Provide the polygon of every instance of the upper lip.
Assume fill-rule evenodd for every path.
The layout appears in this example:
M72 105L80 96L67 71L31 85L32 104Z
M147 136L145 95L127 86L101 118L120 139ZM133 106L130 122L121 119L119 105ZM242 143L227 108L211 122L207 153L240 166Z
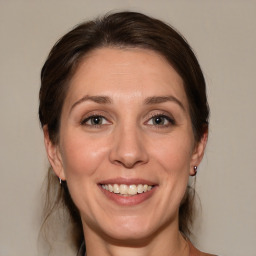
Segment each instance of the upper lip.
M98 183L98 184L102 185L107 184L119 184L134 185L145 184L153 186L158 184L149 180L138 178L127 178L117 177L119 178L115 178L103 180Z

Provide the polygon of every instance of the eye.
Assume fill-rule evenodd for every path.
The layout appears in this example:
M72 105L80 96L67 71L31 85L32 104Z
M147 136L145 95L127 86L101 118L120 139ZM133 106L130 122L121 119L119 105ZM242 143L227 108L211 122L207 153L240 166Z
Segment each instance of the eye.
M161 126L168 127L170 125L174 125L175 123L173 119L168 116L160 114L161 115L156 115L149 119L149 122L148 120L147 124L155 126Z
M109 123L106 118L100 115L93 115L88 117L83 120L82 119L81 125L94 126L99 126L107 124L109 124Z

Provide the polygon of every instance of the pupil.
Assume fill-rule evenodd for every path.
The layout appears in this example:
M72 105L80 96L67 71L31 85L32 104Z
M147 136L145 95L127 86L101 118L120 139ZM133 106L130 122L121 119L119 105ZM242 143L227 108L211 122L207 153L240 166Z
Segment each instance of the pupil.
M101 122L101 117L94 117L92 120L93 124L95 125L99 125Z
M158 125L163 123L163 121L162 117L156 117L155 120L155 124L157 124Z

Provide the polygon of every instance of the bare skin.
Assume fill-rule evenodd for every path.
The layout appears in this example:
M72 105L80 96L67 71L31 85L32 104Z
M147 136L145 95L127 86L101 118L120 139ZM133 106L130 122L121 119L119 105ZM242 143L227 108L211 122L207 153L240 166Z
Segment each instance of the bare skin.
M199 165L202 159L207 139L206 133L199 142L195 141L189 114L188 101L183 86L182 79L163 57L153 51L140 49L122 49L104 48L95 50L86 56L78 68L71 82L67 97L64 103L61 119L60 134L60 140L58 145L53 145L48 136L47 127L44 126L45 142L49 160L57 176L67 181L70 193L81 214L87 251L87 256L127 256L148 256L152 255L171 256L189 256L189 244L180 233L178 227L178 210L187 186L189 175L193 174L193 167ZM132 186L137 194L122 194L118 192L122 185ZM139 185L147 185L147 190L141 193L137 191ZM115 183L117 191L109 191Z

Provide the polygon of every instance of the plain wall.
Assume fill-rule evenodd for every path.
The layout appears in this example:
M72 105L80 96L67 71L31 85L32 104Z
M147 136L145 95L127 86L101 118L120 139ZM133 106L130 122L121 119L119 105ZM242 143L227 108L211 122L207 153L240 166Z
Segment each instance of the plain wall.
M256 1L242 0L213 1L208 0L180 1L148 0L140 1L128 0L124 1L118 0L101 1L97 0L58 1L0 0L0 142L0 256L37 255L37 237L40 226L40 215L41 209L40 190L48 165L44 151L42 131L40 129L37 113L40 70L50 49L57 39L79 22L92 18L109 11L128 10L140 11L161 19L173 25L185 36L195 51L206 77L211 113L209 141L204 161L199 169L196 186L202 205L202 213L197 219L195 231L196 237L195 241L200 249L226 256L256 256L256 250L256 104L256 77L255 73L256 47Z

